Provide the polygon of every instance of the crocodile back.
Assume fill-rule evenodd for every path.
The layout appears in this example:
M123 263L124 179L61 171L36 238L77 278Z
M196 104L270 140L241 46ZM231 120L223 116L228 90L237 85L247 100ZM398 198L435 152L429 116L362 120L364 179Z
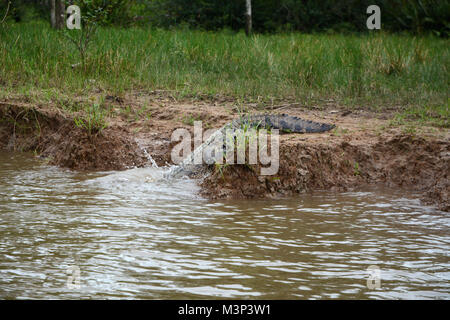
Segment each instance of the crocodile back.
M271 114L267 115L255 115L245 116L235 120L231 123L234 128L238 128L244 124L247 124L256 127L260 127L278 129L285 132L300 133L317 133L329 131L335 127L334 125L330 124L314 122L315 121L305 120L294 116L290 116L285 114Z

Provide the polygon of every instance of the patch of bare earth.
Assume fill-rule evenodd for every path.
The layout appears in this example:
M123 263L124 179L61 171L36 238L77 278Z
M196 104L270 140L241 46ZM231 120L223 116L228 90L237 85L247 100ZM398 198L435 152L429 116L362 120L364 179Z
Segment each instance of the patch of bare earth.
M423 200L427 203L437 205L441 210L449 211L450 134L448 129L422 128L419 133L406 133L400 129L389 126L388 114L373 114L357 111L349 112L304 108L298 105L292 105L272 112L282 112L315 121L337 124L334 131L318 134L284 134L280 136L280 162L278 174L271 176L261 176L259 166L230 165L219 171L212 167L208 168L212 174L200 181L203 196L214 199L221 198L251 198L288 196L310 190L353 190L365 184L382 184L423 192ZM120 99L110 98L111 110L116 111L115 115L108 120L109 126L99 134L90 137L85 130L74 125L73 117L48 106L27 106L14 103L0 103L0 148L35 151L53 164L79 170L120 170L135 166L139 167L149 165L147 153L161 166L171 164L170 153L176 142L171 142L171 134L177 127L192 130L192 121L203 120L203 129L219 128L237 115L230 102L180 101L167 95L160 97L132 94Z

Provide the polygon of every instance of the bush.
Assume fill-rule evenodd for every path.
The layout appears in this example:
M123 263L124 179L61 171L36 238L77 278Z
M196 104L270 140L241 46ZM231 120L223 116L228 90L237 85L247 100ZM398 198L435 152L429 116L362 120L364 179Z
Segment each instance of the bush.
M74 0L69 2L76 5L80 7L83 16L94 17L101 17L99 23L102 25L110 25L129 26L133 19L131 12L131 9L135 1L125 0Z

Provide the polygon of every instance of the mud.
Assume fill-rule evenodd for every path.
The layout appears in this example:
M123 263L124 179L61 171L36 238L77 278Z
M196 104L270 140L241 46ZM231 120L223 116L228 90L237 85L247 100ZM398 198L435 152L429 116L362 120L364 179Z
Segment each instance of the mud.
M367 184L380 184L423 192L423 201L445 211L449 211L450 134L448 129L421 128L420 132L409 132L389 125L389 114L372 114L360 111L311 109L292 104L281 112L316 121L336 124L337 128L330 132L319 134L285 134L280 137L280 165L278 174L274 176L260 176L258 166L229 165L218 171L215 167L208 168L212 174L200 182L203 196L214 199L221 198L248 198L281 197L314 190L330 190L341 191L354 189ZM51 164L78 170L119 170L150 165L149 154L159 166L171 164L170 153L175 143L171 143L171 134L176 127L191 130L193 121L202 120L205 128L218 128L237 116L232 103L204 101L178 101L170 97L143 96L136 94L117 99L112 97L107 100L112 110L117 110L116 114L108 119L109 126L98 134L91 135L75 125L73 117L56 106L33 106L16 102L0 102L0 148L12 150L33 151ZM260 112L264 110L247 110L251 112Z
M269 197L276 198L314 190L328 190L343 191L354 190L361 186L371 184L380 184L423 192L423 198L424 202L437 205L441 210L450 211L449 196L450 186L448 173L450 172L450 151L449 144L442 141L432 141L407 135L400 134L395 136L383 135L371 142L358 139L331 139L327 142L291 141L282 141L280 148L280 166L278 174L274 176L259 176L260 168L256 166L235 165L226 167L220 172L212 168L213 174L205 179L202 183L203 194L211 198L258 198Z
M129 131L122 127L114 126L109 127L97 134L89 135L86 130L76 126L73 118L54 110L50 110L18 104L0 104L0 147L9 150L28 152L33 152L43 158L50 164L77 170L97 170L101 171L112 170L121 170L132 167L145 165L148 161L143 152L139 147Z

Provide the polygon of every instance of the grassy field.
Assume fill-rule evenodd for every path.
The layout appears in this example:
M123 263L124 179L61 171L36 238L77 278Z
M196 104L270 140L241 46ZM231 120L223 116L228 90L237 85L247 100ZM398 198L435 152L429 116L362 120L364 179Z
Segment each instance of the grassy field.
M100 28L87 51L86 66L72 69L71 65L80 62L80 55L73 44L43 23L27 24L13 24L0 31L0 99L12 93L26 95L32 92L40 92L44 95L64 95L73 96L88 95L99 88L105 92L120 96L128 90L175 90L178 95L212 95L219 94L246 101L266 103L283 100L294 100L309 105L320 105L328 101L341 105L375 110L398 109L416 117L432 115L445 121L440 125L448 126L449 108L449 41L432 37L417 38L406 35L392 35L376 32L366 35L312 34L298 34L258 35L248 38L243 33L235 34L225 31L215 33L180 29L176 30Z

